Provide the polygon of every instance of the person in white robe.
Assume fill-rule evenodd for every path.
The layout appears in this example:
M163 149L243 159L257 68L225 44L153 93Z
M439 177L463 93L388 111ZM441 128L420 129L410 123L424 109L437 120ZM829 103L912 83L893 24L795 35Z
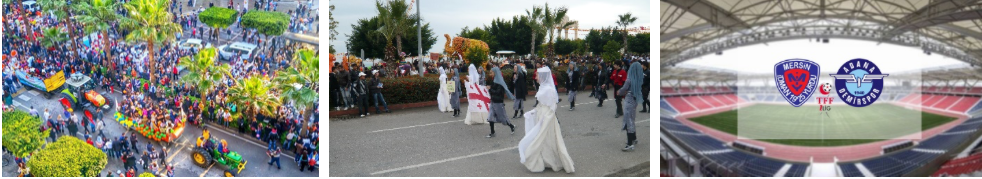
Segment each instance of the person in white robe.
M526 168L533 172L542 172L546 168L550 168L554 171L565 170L568 174L575 171L574 164L568 152L562 137L562 131L556 116L556 110L558 106L559 98L552 77L551 70L547 67L542 67L537 70L537 80L541 85L535 97L543 105L539 105L532 110L524 114L525 120L525 135L521 140L518 147L520 155L520 162L526 166Z
M483 124L488 123L487 121L489 114L489 110L486 108L482 110L477 108L472 107L476 105L469 105L468 106L468 111L466 115L464 120L465 124L469 125L478 124ZM474 83L481 84L481 78L480 74L474 64L470 64L468 68L468 77L465 82L470 82ZM487 89L487 87L483 85L478 86L483 89ZM468 103L471 103L472 100L468 96ZM468 83L461 83L466 84Z
M440 75L439 78L439 82L441 82L439 86L439 89L437 97L438 105L438 110L441 112L447 112L452 111L452 109L450 105L450 97L449 92L447 88L447 75L445 70L442 66L438 68L438 70Z

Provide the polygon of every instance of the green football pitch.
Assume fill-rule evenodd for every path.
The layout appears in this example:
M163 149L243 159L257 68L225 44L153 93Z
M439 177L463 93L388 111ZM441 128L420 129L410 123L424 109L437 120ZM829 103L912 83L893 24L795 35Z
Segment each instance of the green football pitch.
M795 108L788 105L759 104L739 109L689 119L692 121L711 128L746 138L751 138L773 143L803 146L837 146L852 145L879 141L911 134L956 120L956 118L908 109L890 104L876 104L861 108L857 108L846 106L833 106L827 117L822 118L816 106L812 107L806 106ZM747 137L751 136L761 136L765 133L771 137ZM739 133L741 128L752 132ZM742 127L738 121L745 121ZM918 115L920 118L919 125L917 119ZM775 136L787 138L775 138Z

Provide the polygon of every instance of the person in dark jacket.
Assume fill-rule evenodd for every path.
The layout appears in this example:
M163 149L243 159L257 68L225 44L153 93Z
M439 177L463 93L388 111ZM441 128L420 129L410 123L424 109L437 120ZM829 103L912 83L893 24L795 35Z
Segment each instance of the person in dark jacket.
M353 93L353 95L356 99L356 104L358 105L360 118L370 114L368 112L368 99L369 97L367 93L368 92L363 81L365 75L364 73L360 73L356 75L363 80L357 80L353 81L351 85Z
M371 96L374 98L374 102L376 111L374 111L378 114L382 113L381 112L379 108L379 101L381 100L382 104L384 108L386 113L391 113L391 112L388 107L383 95L382 96L381 89L382 89L384 85L383 84L379 78L379 74L377 70L373 70L372 73L372 78L369 82L368 87L370 91Z
M341 101L341 109L346 110L353 105L352 97L350 83L350 74L347 69L343 67L339 67L340 71L338 71L336 77L338 81L338 84L341 89L338 93L341 95L339 101Z
M643 83L644 81L644 85L642 88L643 95L644 101L642 104L643 110L639 112L643 113L647 113L649 112L650 104L649 98L650 88L650 83L649 81L650 77L650 73L648 68L648 63L641 63L644 68L644 78Z
M526 80L526 71L523 63L516 63L514 66L513 81L515 96L516 100L514 100L514 105L513 109L515 110L515 115L511 118L517 118L521 116L524 112L524 107L523 103L525 100L528 92L527 87Z
M580 73L579 68L575 61L571 61L567 70L567 77L566 87L568 94L568 99L570 103L570 111L574 110L575 106L576 92L580 82Z
M607 94L605 88L601 87L609 83L609 71L606 69L608 68L606 63L601 62L595 72L597 76L595 84L593 91L595 92L594 97L600 101L597 107L602 107L603 102L607 99Z
M337 72L339 68L336 66L332 69L332 73L329 74L330 90L331 99L329 108L330 107L334 107L336 110L340 110L340 106L343 105L343 104L340 93L341 89L340 81L339 83Z
M359 74L363 74L362 72L363 70L359 67L356 65L352 65L351 69L349 71L349 76L348 74L349 79L349 83L352 87L353 89L354 84L356 81L360 81L360 77ZM356 102L352 104L352 108L360 104L358 100L355 96L356 95L351 95L350 99ZM364 88L365 91L368 88ZM354 92L354 89L350 90ZM367 93L367 91L364 92Z
M504 109L504 103L503 105L505 94L510 99L514 100L515 98L513 94L509 91L507 86L504 81L504 79L497 65L493 65L492 72L491 74L494 80L488 91L489 95L490 93L491 103L488 121L490 124L491 133L485 137L490 138L495 136L494 123L502 123L508 125L511 129L513 135L515 130L514 126L506 116Z
M459 73L458 68L450 68L448 71L452 77L447 79L452 83L453 83L453 88L447 88L453 90L453 92L450 92L450 105L454 112L452 117L457 117L460 113L460 97L462 93L462 89L460 81Z

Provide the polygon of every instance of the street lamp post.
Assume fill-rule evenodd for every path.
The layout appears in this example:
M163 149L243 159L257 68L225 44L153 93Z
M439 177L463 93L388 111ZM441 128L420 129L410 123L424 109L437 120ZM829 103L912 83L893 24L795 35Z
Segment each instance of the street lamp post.
M419 76L423 78L423 73L425 69L423 68L424 66L423 62L421 61L423 57L422 48L421 41L422 43L421 32L421 27L420 20L421 22L420 9L420 0L416 0L417 18L417 24L418 50L420 58L416 60L420 60L418 63L419 72Z

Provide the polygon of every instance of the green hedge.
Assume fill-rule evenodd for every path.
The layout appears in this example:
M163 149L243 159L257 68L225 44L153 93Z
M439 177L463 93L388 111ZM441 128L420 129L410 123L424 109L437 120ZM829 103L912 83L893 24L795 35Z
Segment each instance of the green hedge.
M248 28L257 29L259 33L269 36L277 36L282 34L287 28L289 24L289 17L287 14L280 12L263 11L257 10L252 10L254 11L249 11L243 15L242 20L242 26Z
M235 22L238 12L232 9L219 7L212 7L205 10L198 15L199 20L204 23L211 27L220 28L226 28Z
M47 147L34 155L32 159L28 161L27 165L31 168L32 174L38 177L97 177L107 164L107 155L101 151L83 141L71 136L63 136L53 143L47 145Z
M383 78L382 82L384 86L382 93L386 101L389 105L435 101L437 96L437 92L441 84L439 81L439 75L435 74L428 74L423 77L415 76L411 76L396 78ZM560 89L565 88L565 81L568 77L565 71L568 67L565 66L552 69L558 83ZM527 69L526 82L529 91L535 91L535 82L532 77L534 74L534 69ZM502 73L509 88L513 88L512 76L513 72L513 68L502 69ZM584 82L592 85L591 81L595 81L594 75L590 74L584 74ZM374 107L374 99L369 99L369 105ZM460 78L466 78L467 73L461 73ZM493 79L485 79L488 84L493 83ZM581 66L581 70L588 71L582 68L586 68Z
M28 154L40 149L45 142L44 139L49 136L50 130L40 131L42 123L37 117L31 116L29 113L19 110L2 113L2 128L3 134L2 136L3 146L9 150L14 155L18 157L26 157Z

